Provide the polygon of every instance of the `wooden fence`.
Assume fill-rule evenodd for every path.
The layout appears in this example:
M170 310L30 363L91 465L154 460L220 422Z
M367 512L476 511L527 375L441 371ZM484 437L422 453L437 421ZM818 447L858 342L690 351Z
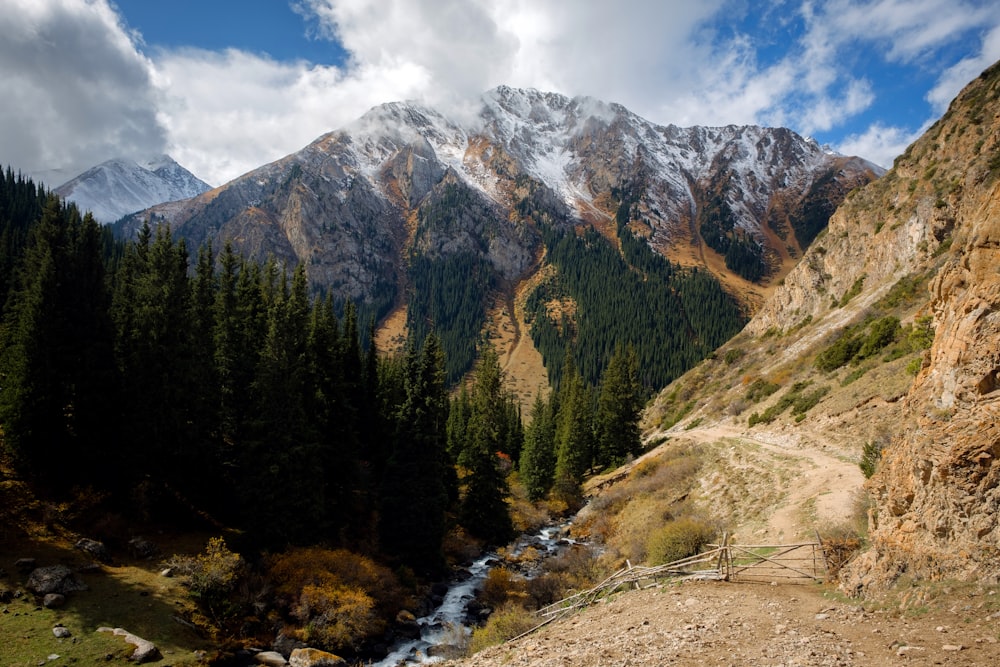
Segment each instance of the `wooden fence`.
M787 583L823 582L829 574L822 543L817 534L817 541L791 544L749 545L729 544L728 536L724 536L721 544L708 544L709 550L695 556L654 567L628 565L592 588L575 594L538 610L536 614L544 620L519 638L617 591L652 587L667 579L680 580L711 580L743 582L783 580Z

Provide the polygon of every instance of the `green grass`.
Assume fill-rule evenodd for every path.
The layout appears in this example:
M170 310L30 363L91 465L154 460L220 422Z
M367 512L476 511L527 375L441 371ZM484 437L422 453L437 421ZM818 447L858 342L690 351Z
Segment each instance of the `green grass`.
M65 665L71 664L90 665L105 663L110 664L121 664L127 661L135 647L124 643L120 637L96 632L96 628L85 627L71 611L47 609L36 604L30 595L5 605L0 628L0 663L7 667L35 667L40 664ZM60 639L54 636L52 629L57 623L61 623L72 632L72 637ZM59 655L58 660L48 661L50 655ZM110 654L113 660L106 659Z
M176 580L159 577L155 563L142 563L142 567L104 567L102 571L77 575L90 589L71 593L62 609L46 609L30 592L0 606L0 664L4 667L36 667L41 664L57 667L68 665L128 665L135 646L110 633L97 633L99 627L119 627L156 644L163 658L146 664L157 666L189 667L203 663L194 651L212 649L212 645L173 617L182 618L192 606L184 590ZM61 563L74 569L84 562L79 551L54 546L50 543L25 542L16 547L17 552L0 548L0 556L6 564L20 557L35 557L40 566ZM0 588L22 591L27 577L11 569L0 581ZM55 637L51 629L60 623L70 631L71 637L60 639ZM59 659L47 660L50 655L59 655Z

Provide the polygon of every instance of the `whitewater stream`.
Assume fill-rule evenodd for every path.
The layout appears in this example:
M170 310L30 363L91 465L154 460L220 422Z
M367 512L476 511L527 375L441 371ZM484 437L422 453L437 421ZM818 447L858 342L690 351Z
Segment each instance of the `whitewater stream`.
M421 636L417 639L405 639L392 646L387 656L381 661L374 663L374 667L394 667L398 665L422 664L443 661L445 657L435 654L436 650L446 654L449 648L457 650L465 646L473 629L466 624L467 618L467 608L492 568L500 564L497 554L490 552L482 556L464 569L462 574L451 581L442 602L428 615L417 619ZM514 557L530 546L536 549L546 558L556 555L563 547L573 544L572 540L562 537L569 523L546 527L534 534L522 535L514 544L511 552Z

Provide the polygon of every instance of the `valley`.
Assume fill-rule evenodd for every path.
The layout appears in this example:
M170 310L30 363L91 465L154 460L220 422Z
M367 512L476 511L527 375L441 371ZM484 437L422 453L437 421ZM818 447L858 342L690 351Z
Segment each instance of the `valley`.
M675 582L621 594L505 646L490 648L460 664L736 664L869 665L899 658L914 664L991 664L998 658L1000 493L1000 64L974 80L885 176L862 159L836 156L783 128L656 126L615 105L502 86L484 95L473 126L416 103L387 103L303 149L207 193L154 207L110 229L8 170L0 203L17 214L6 217L0 404L4 448L0 458L0 555L13 563L24 554L69 564L96 584L57 613L22 591L26 573L4 574L3 589L24 644L3 658L36 665L54 620L91 635L105 595L144 598L157 617L132 616L169 649L165 664L240 661L262 646L318 645L362 662L419 627L454 573L478 561L483 577L472 647L517 636L532 611L629 564L673 562L727 535L743 543L785 543L817 536L843 559L835 582L803 586ZM571 517L564 552L537 578L538 550L514 553L510 538ZM159 562L139 562L124 545L150 528L170 545ZM73 544L90 534L112 545L116 558L91 564ZM82 662L108 649L90 636ZM159 567L176 568L183 583L160 581ZM129 612L113 603L114 624ZM373 322L377 355L366 344Z

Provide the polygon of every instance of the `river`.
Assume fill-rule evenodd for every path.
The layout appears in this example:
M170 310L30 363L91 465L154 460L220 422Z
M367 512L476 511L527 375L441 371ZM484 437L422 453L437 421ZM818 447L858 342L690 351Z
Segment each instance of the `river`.
M490 551L476 560L451 581L441 603L429 614L417 619L420 630L420 638L403 640L392 646L387 656L381 661L374 663L374 667L394 667L398 665L423 664L445 660L444 653L451 657L464 648L473 629L466 624L468 604L474 599L476 590L481 586L492 568L502 564L497 554ZM565 537L569 522L559 525L546 527L533 534L522 535L509 549L509 553L515 557L529 547L534 547L545 558L557 555L563 547L571 545L573 541Z

